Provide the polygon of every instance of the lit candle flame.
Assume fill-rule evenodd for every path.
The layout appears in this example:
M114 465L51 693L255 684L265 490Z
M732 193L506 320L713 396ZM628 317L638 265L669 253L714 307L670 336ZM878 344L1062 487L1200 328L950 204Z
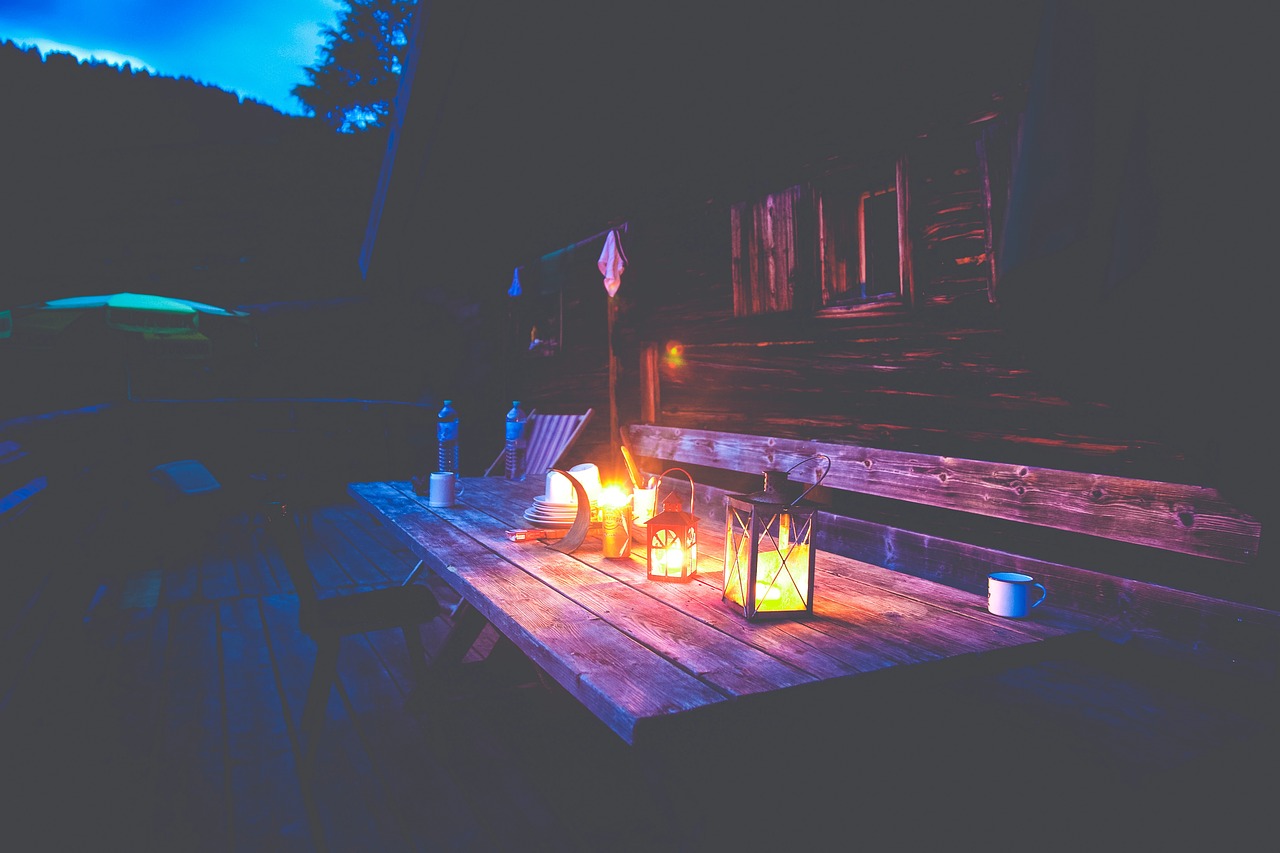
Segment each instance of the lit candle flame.
M675 542L666 548L661 560L661 564L666 568L669 574L678 574L683 568L685 564L685 553L683 548L679 542Z
M630 502L631 497L621 486L615 485L609 485L602 490L599 501L602 506L613 509L620 509L626 506Z

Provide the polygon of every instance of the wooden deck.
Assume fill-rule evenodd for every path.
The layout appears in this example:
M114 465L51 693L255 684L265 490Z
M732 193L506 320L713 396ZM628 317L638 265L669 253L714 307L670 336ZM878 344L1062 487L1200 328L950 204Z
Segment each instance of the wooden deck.
M298 630L293 589L255 515L224 518L203 546L97 568L89 603L55 617L15 683L5 685L3 764L7 778L3 838L23 840L15 849L218 850L559 850L625 849L646 838L626 746L569 699L544 687L528 664L496 665L444 702L416 714L405 702L409 684L403 639L397 630L344 640L339 666L342 689L332 692L313 785L308 792L296 773L300 715L315 647ZM351 502L315 508L306 534L308 555L322 587L333 591L402 581L412 567L405 550ZM423 630L430 649L437 645L446 626L439 621Z
M1205 838L1241 840L1264 823L1272 785L1246 781L1276 760L1274 707L1246 694L1185 694L1168 686L1109 680L1076 661L1060 661L940 686L934 692L834 706L824 719L798 725L799 758L771 762L733 744L675 743L663 757L637 753L521 658L496 655L467 682L421 711L411 706L403 640L396 630L345 640L312 785L299 784L298 721L315 648L297 629L294 592L254 513L230 513L186 547L145 547L135 531L68 571L85 582L69 585L22 666L4 683L0 762L8 781L0 816L5 840L22 850L359 850L578 851L747 849L838 832L852 842L891 838L901 845L983 838L992 822L992 802L1037 809L1058 840L1101 841ZM408 553L348 497L337 495L312 511L306 546L319 582L329 591L399 582L413 566ZM1091 704L1057 691L1067 682L1096 684ZM429 651L438 647L448 626L441 620L423 630ZM806 804L814 813L770 813L775 802ZM781 802L769 794L777 786L794 792ZM1001 751L990 748L996 735L1010 739Z

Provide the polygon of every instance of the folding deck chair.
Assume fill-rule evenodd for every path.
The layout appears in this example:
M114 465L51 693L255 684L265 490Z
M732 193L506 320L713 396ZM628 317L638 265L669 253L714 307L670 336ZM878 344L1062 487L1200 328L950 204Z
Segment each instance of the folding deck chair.
M557 464L562 456L571 448L592 416L593 409L589 408L581 414L541 414L534 410L529 414L526 426L526 447L523 468L518 474L522 480L531 474L536 478L542 476ZM489 476L495 469L502 472L505 448L485 471L485 476Z

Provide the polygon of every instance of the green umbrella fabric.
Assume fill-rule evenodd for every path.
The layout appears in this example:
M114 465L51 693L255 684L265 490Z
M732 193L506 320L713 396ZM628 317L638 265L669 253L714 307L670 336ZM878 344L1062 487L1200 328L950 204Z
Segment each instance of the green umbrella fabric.
M128 292L110 294L76 296L20 305L0 313L0 348L29 353L21 363L29 370L41 369L45 364L31 361L39 353L65 353L47 365L51 371L63 367L71 357L82 362L123 357L126 398L134 397L133 367L171 362L209 361L222 351L253 349L254 337L248 312L175 297ZM65 381L65 374L59 374L57 381Z
M99 312L108 327L122 330L155 334L187 334L199 330L200 315L227 317L247 317L247 313L189 300L149 294L124 292L113 294L70 297L23 305L0 313L0 336L11 337L24 327L48 333L58 333L86 313Z

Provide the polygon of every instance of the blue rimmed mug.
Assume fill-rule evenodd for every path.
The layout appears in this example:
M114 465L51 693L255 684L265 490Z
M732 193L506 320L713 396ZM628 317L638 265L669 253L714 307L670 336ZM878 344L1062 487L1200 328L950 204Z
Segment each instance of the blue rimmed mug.
M1047 589L1028 575L1014 572L997 572L988 575L988 610L995 615L1012 618L1026 618L1032 609L1040 605L1047 596ZM1038 589L1040 593L1039 597L1032 601L1031 589Z

